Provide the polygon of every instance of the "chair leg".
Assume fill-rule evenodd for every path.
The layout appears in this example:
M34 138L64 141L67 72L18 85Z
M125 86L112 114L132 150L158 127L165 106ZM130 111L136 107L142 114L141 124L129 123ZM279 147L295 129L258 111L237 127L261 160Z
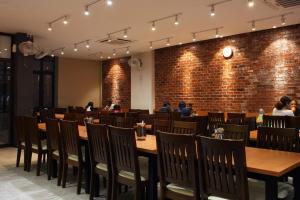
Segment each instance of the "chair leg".
M103 184L103 187L106 188L107 184L107 182L106 177L103 177L103 182L102 180Z
M58 175L57 186L60 186L61 185L62 177L63 169L63 165L62 160L59 161L58 170Z
M42 153L39 152L38 155L37 166L37 170L36 175L39 176L40 176L40 172L42 159Z
M31 167L32 153L30 150L28 153L27 161L26 164L27 162L27 167L26 167L28 172L32 171L31 170Z
M63 167L62 180L62 188L65 188L66 187L66 183L68 170L68 164L67 163L63 163Z
M91 172L90 187L90 200L94 200L93 199L95 195L95 174L93 169Z
M21 150L21 147L19 146L18 145L17 154L16 167L19 167L20 160L22 148ZM24 162L24 164L25 164L25 163Z
M111 178L108 178L107 183L107 199L109 199L107 200L112 199L113 194L112 193L112 183Z
M80 194L81 193L81 189L82 177L82 173L83 167L82 169L82 164L80 164L78 168L78 172L77 176L78 174L77 179L77 194Z
M50 155L49 157L50 154L47 156L47 170L48 180L51 180L52 174L52 165L53 165L52 161L52 157Z
M117 182L113 181L112 184L112 199L114 200L118 200L119 186L119 184Z
M95 197L99 197L100 189L100 175L99 174L95 174L95 184L94 182L95 186L95 190L94 195Z
M46 153L43 153L43 165L45 163L46 157Z

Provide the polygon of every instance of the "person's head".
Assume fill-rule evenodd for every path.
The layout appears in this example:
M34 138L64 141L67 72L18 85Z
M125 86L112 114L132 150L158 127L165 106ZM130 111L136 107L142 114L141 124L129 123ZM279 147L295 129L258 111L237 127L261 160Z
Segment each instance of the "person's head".
M116 105L118 104L114 105L114 108L112 108L116 111L120 111L121 109L120 105Z
M280 101L275 104L275 109L276 107L279 111L280 110L284 108L288 108L290 104L291 100L288 96L284 96L282 97L281 97Z
M86 107L93 107L93 102L91 101L89 102L88 103Z
M294 98L290 103L291 110L294 112L297 110L297 102Z
M163 103L163 107L167 107L171 105L170 104L169 101L164 101Z
M180 101L178 105L178 108L182 109L186 107L186 103L184 101Z

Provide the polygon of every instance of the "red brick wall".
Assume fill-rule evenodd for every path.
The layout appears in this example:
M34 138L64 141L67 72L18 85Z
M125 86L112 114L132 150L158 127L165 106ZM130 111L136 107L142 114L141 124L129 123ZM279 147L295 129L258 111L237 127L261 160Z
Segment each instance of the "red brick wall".
M109 60L102 62L102 101L103 106L105 106L107 102L108 99L110 99L115 103L120 105L122 109L125 108L130 108L131 100L131 73L130 68L127 63L128 59L129 58L122 58L120 59L115 59Z
M300 96L300 24L281 28L237 35L224 38L208 40L184 45L155 50L155 101L156 109L159 108L164 100L169 100L174 108L177 105L179 100L183 100L187 103L193 103L195 111L238 111L256 112L261 107L267 111L271 111L275 102L283 95L287 95L297 98L299 104ZM224 59L222 53L224 47L229 46L233 49L235 55L230 59Z

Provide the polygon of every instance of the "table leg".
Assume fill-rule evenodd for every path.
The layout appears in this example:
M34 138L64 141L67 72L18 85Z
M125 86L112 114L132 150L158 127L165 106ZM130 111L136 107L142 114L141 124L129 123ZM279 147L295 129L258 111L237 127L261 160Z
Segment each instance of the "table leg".
M158 180L157 165L157 156L152 154L151 154L147 157L149 157L148 170L149 182L147 194L148 196L147 195L148 200L157 200L157 184Z
M278 194L278 190L277 179L274 177L268 177L265 181L265 199L268 200L277 200Z
M85 160L84 164L85 172L85 191L88 195L90 192L90 186L91 170L90 158L89 153L88 142L86 141L84 145L85 145Z
M294 171L293 175L293 179L294 193L294 199L296 200L300 199L300 168L298 168Z

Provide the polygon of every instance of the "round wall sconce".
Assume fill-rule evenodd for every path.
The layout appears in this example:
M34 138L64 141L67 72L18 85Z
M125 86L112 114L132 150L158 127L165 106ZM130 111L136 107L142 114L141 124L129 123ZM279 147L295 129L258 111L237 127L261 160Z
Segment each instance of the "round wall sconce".
M225 59L229 59L232 58L233 54L233 49L232 51L231 47L225 47L223 50L223 56Z

